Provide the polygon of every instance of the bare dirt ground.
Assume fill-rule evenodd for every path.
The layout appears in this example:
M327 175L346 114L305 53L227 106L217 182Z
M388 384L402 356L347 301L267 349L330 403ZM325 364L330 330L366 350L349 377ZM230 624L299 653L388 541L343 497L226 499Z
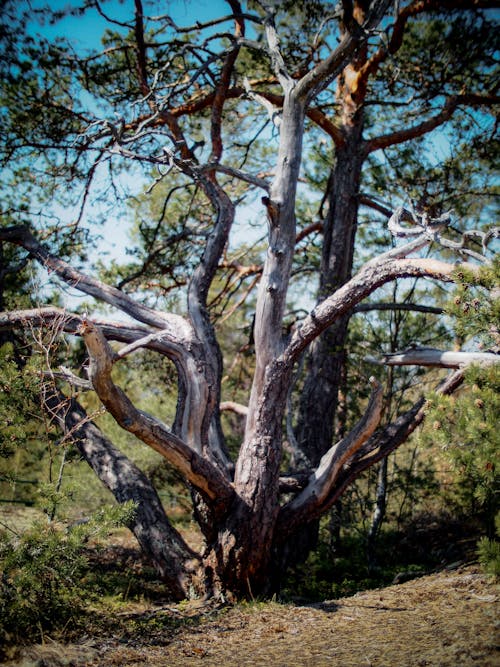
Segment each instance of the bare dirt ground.
M426 576L399 585L359 593L352 597L311 605L267 603L254 603L219 609L214 609L196 602L119 612L119 623L108 636L84 636L79 642L66 645L46 640L45 644L24 649L18 659L4 664L10 667L134 666L145 665L173 667L306 667L466 667L470 666L495 667L500 666L499 617L499 585L473 565Z

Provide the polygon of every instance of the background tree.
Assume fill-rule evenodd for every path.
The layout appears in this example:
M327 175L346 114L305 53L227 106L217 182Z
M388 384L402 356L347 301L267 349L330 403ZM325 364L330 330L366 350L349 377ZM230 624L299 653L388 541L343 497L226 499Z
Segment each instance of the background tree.
M404 159L388 151L471 112L479 148L493 125L487 111L497 100L492 82L496 34L489 15L478 3L406 3L393 14L387 0L365 3L278 5L227 3L228 13L184 29L169 15L153 13L154 6L135 0L132 13L96 1L55 13L30 6L24 14L15 3L7 3L1 20L10 55L2 60L4 173L9 189L0 241L20 247L57 280L107 305L101 313L92 303L81 309L49 307L8 311L1 318L2 328L46 327L56 319L65 333L84 339L88 378L63 368L58 374L66 384L93 391L117 424L165 457L191 489L194 511L205 540L205 552L195 552L171 525L151 482L88 417L80 401L57 388L46 396L46 406L118 502L135 501L137 510L129 526L177 598L196 590L208 595L255 595L277 586L292 537L329 510L359 473L395 449L424 417L420 400L373 436L382 412L382 387L372 378L370 396L361 397L358 422L341 421L333 434L338 390L344 379L346 333L352 311L380 287L404 277L452 281L454 264L421 255L431 244L435 253L457 251L471 263L483 263L492 235L481 231L479 250L450 229L451 215L430 199L394 210L404 192ZM246 417L235 456L231 456L220 416L227 362L219 345L222 319L250 298L256 301L253 322L244 327L238 351L253 350L246 405L225 404ZM171 423L140 408L119 384L116 370L143 347L171 360L177 376L177 406ZM119 200L148 178L145 196L160 192L150 205L137 205L136 247L126 264L92 262L92 233L113 209L119 229ZM236 211L245 196L254 199L260 194L260 237L265 251L244 264L230 231L237 230ZM363 202L389 218L389 231L404 242L373 253L365 246L355 253L358 208ZM83 21L93 12L104 24L101 50L95 43L84 49L53 33L35 37L34 19L63 27L69 19ZM319 199L303 165L304 154L315 145L320 130L335 147ZM383 174L393 169L403 183L388 207L361 191L363 167L369 167L369 182L383 184ZM298 297L316 267L319 292L316 307ZM456 32L469 36L470 56L457 68ZM303 467L287 475L282 467L285 432L293 461ZM449 394L462 381L462 371L448 377L439 391ZM296 429L286 407L294 404L294 392L300 391ZM304 354L308 360L305 380L298 374ZM427 58L430 41L439 57Z
M461 153L461 136L470 141L470 124L465 119L470 107L480 103L481 95L476 98L461 94L465 91L490 95L490 84L481 77L476 79L474 88L464 87L465 81L479 68L483 73L491 54L478 48L481 36L492 35L486 19L478 12L460 12L458 4L447 6L451 12L433 17L434 11L444 9L440 5L409 3L399 14L391 33L375 52L362 49L341 73L336 91L335 130L330 133L333 144L333 157L329 180L324 199L322 261L320 270L319 301L351 277L356 255L363 252L365 244L360 245L356 254L356 239L360 212L366 205L376 209L382 187L384 201L390 201L387 184L389 173L393 172L398 191L393 196L405 195L422 211L426 208L438 215L448 208L446 198L450 193L446 187L448 170L455 160L452 153L448 166L436 164L436 152L425 137L451 120L458 132L452 152ZM316 464L338 434L343 431L342 418L335 423L339 388L345 375L346 339L350 319L347 313L317 339L308 358L308 370L297 427L298 441L312 463ZM355 2L352 9L354 16L362 16L369 5ZM460 49L457 31L467 35L466 56ZM482 125L474 134L479 143L486 128ZM460 197L455 190L456 203L460 205ZM325 108L325 118L332 116ZM412 148L405 149L409 141Z

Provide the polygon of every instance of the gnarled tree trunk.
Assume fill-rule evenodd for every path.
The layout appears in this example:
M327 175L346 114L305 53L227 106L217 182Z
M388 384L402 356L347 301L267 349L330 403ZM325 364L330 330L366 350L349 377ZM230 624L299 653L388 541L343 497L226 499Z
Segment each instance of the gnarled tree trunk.
M33 142L47 152L51 176L65 162L71 175L86 157L91 165L83 199L87 199L94 172L107 160L120 160L158 170L158 182L177 172L167 198L180 187L190 189L203 211L201 229L192 231L197 263L186 272L185 305L164 298L168 290L155 294L162 303L175 303L184 315L150 308L141 283L136 296L102 281L60 258L57 233L52 252L27 225L0 226L0 243L13 243L64 283L120 312L121 321L66 312L57 307L0 313L0 331L25 326L50 326L55 320L65 333L83 338L88 354L88 381L65 372L64 379L91 388L119 426L162 455L178 472L192 492L195 514L205 539L204 552L196 555L168 522L157 495L144 475L88 421L75 401L61 413L59 396L49 397L64 429L74 431L80 452L119 502L135 500L138 510L130 527L177 599L194 591L223 598L255 596L269 592L278 582L284 554L306 525L312 525L335 503L355 477L402 442L423 418L423 401L375 436L382 408L382 389L373 378L371 396L357 425L335 437L334 419L350 312L379 287L398 278L425 277L450 282L456 266L438 260L409 256L435 242L450 218L411 217L412 239L370 260L352 275L361 171L368 153L420 135L448 119L464 98L478 105L484 102L483 95L450 95L439 113L429 114L419 125L364 141L363 112L368 77L400 46L407 18L434 3L411 2L398 12L386 41L373 32L387 12L391 0L343 2L339 41L320 35L329 22L322 21L310 51L299 48L289 62L283 57L274 20L279 2L268 8L257 2L258 14L246 14L237 0L227 0L233 14L171 37L177 26L170 17L152 17L148 33L140 0L134 0L135 12L123 41L95 56L97 78L82 55L80 77L91 81L82 98L95 92L97 98L87 113L73 113L66 84L53 101L50 88L35 102L52 114L66 101L67 125L64 132L53 122L45 145L32 126L19 144L25 154ZM220 420L223 360L212 318L209 296L228 247L240 188L225 188L221 173L264 190L262 217L268 228L266 253L257 299L254 331L255 367L246 415L245 432L235 461L230 460ZM296 242L296 203L306 118L318 123L335 141L335 161L327 193L328 208L323 225L324 239L318 303L287 338L282 335ZM239 169L224 163L222 122L229 99L243 115L249 102L263 102L279 134L279 148L271 179L243 172L248 155L244 155ZM117 382L113 367L141 347L169 358L178 372L177 408L173 426L137 407ZM299 474L281 477L284 414L296 365L310 349L308 375L300 408L298 440L311 466ZM106 65L117 65L116 54L132 68L119 69L118 84L135 75L138 99L132 103L108 85ZM340 127L323 113L321 106L331 83L339 80ZM257 50L257 80L249 81L235 65L242 47ZM232 20L233 34L223 33L193 46L186 36ZM210 123L210 154L190 148L195 131ZM267 45L244 38L247 19L265 30ZM401 210L391 218L391 232L405 239ZM269 60L272 70L261 77L261 63ZM41 113L38 106L23 115L26 120ZM66 60L56 52L58 72ZM160 24L166 40L155 31ZM71 50L66 61L76 63Z

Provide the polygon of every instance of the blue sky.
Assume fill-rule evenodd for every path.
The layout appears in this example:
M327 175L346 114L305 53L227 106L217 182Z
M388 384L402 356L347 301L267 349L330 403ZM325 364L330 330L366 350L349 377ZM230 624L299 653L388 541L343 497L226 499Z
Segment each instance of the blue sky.
M107 27L120 30L120 26L110 25L95 8L91 8L82 16L68 16L53 25L41 25L34 22L31 28L32 35L39 35L50 41L61 36L65 37L79 53L83 53L89 50L101 50L101 36ZM168 2L156 0L152 3L147 0L143 0L145 14L155 16L169 14L178 26L191 26L197 21L204 22L230 13L229 5L224 0L172 1ZM114 210L114 215L107 216L104 223L99 230L103 238L99 243L96 251L90 254L92 259L127 261L126 250L131 244L127 230L131 228L132 214L126 207ZM239 208L236 228L240 230L239 238L260 237L263 233L248 227L247 220L262 218L262 207L259 202ZM100 4L107 17L117 21L132 21L134 16L134 0L101 0ZM49 3L45 0L18 0L19 11L49 7L53 11L63 10L76 5L83 4L83 0L54 0ZM81 300L88 300L88 297L82 297L78 291L65 288L63 298L67 300L67 307L78 307ZM56 204L55 213L66 223L71 223L76 217L78 209L64 209ZM84 226L88 224L91 215L99 211L102 206L91 197L82 221ZM121 178L137 192L147 187L148 183L141 184L137 179L137 175L122 174ZM223 27L215 27L215 32L230 26L229 22ZM41 280L49 280L47 276Z
M82 17L67 17L55 26L38 26L33 28L33 32L37 32L50 39L62 34L71 41L77 50L99 49L101 36L108 24L95 8L91 8ZM193 25L197 21L203 22L215 17L230 13L228 4L223 0L173 1L157 0L150 2L143 0L145 14L152 15L170 14L178 25L185 26ZM123 258L125 249L130 243L125 230L130 226L131 213L117 210L115 219L109 217L101 230L105 238L99 248L99 254L106 252L119 259ZM249 228L248 221L262 219L262 206L257 199L256 203L241 207L238 212L240 235L246 238L260 236L266 230L253 230ZM132 20L134 12L134 0L101 0L102 9L111 18L118 21ZM83 3L83 0L54 0L49 3L45 0L17 0L20 10L50 6L52 11ZM431 139L435 154L447 154L449 137L444 133L434 132ZM74 217L74 212L61 212L69 218ZM142 185L135 180L136 192ZM99 206L95 203L94 210ZM230 27L228 22L224 27Z
M178 25L187 27L198 21L204 22L214 17L230 13L228 4L223 0L185 0L161 2L157 0L153 3L143 0L144 14L155 16L169 14ZM38 26L34 31L39 33L48 38L63 35L82 47L99 48L101 35L107 24L105 20L95 8L86 11L83 16L75 17L68 16L54 26L46 25L42 27ZM100 5L104 13L112 19L119 21L130 20L134 13L134 0L101 0ZM68 0L55 0L49 3L44 0L20 0L19 5L20 9L49 7L53 11L62 10L82 3L80 2L68 2Z

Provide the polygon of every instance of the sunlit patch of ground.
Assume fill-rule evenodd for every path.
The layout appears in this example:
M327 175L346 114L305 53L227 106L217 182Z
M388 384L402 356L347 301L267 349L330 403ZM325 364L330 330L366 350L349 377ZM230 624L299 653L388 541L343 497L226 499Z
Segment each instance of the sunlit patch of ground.
M29 667L138 665L198 667L260 667L338 666L343 667L466 667L471 666L496 667L500 664L499 639L499 586L472 565L455 571L445 571L391 587L363 592L352 597L306 606L272 603L256 603L221 609L214 609L195 602L159 607L127 609L120 611L121 622L109 636L86 636L78 643L67 645L50 642L25 649L19 659L5 664Z

